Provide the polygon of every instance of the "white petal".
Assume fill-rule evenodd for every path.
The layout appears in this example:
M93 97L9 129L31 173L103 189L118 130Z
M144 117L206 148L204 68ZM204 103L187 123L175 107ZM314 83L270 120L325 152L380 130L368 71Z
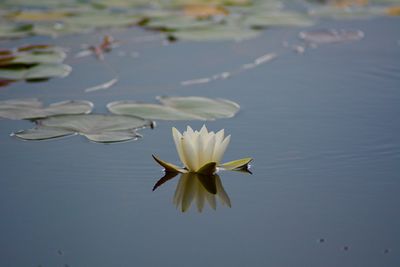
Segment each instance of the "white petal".
M185 133L183 134L187 133L188 134L193 134L194 133L193 129L189 126L187 126L187 129Z
M214 148L213 161L220 163L221 160L230 141L230 135L226 137L219 146L218 148L217 145L215 150Z
M213 161L213 156L216 139L216 136L214 135L212 135L207 142L204 148L203 154L205 159L205 161L202 165L202 166L207 163Z
M202 129L201 127L200 134L203 135L207 135L208 133L208 131L205 125L203 123Z
M214 155L219 149L224 139L224 129L221 130L216 133L216 139L214 149L214 153L213 151ZM213 159L214 161L214 158Z
M179 157L182 163L186 166L187 166L186 160L183 153L182 144L182 136L180 132L174 127L173 126L172 131L173 137L176 147Z
M193 142L192 141L188 136L184 136L182 140L182 148L184 157L186 161L186 165L190 171L197 171L198 167L198 157L197 152L194 148Z

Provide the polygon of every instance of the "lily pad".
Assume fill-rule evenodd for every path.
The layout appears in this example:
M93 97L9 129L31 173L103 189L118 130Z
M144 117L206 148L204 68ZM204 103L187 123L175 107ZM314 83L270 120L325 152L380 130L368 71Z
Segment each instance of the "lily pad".
M302 39L308 43L315 44L325 44L336 43L356 41L361 40L364 36L364 32L357 30L338 30L331 29L327 30L318 30L299 32L299 38Z
M208 26L216 23L210 20L202 20L190 17L182 16L180 16L176 14L170 14L172 15L162 17L158 17L150 19L148 23L146 25L147 28L156 29L162 29L174 31L179 30L198 28Z
M234 116L239 111L240 107L237 103L224 99L213 99L202 97L158 97L162 105L142 103L131 101L122 101L112 102L107 105L108 110L115 114L136 116L147 119L156 120L213 120L221 118L229 118Z
M63 62L66 56L65 52L59 47L50 46L46 45L31 45L29 46L19 47L16 51L9 54L8 57L9 60L4 60L0 61L0 66L4 65L17 64L24 64L55 63L59 63Z
M51 104L47 107L43 107L43 104L37 99L16 99L14 100L0 101L0 117L10 119L33 119L44 118L49 116L71 114L87 114L91 112L93 107L92 103L88 101L64 101L56 103Z
M0 68L0 78L10 80L28 80L43 79L47 79L56 77L60 77L60 78L68 76L72 69L69 65L61 64L38 64L40 65L35 65L31 67L21 66L4 68Z
M314 22L306 15L300 13L285 11L280 11L282 10L276 11L275 10L268 12L257 12L249 15L244 18L243 24L251 27L260 28L268 27L273 26L290 26L307 27L313 25Z
M207 98L203 97L191 96L189 97L160 97L158 98L161 103L165 105L179 110L185 112L201 117L205 120L212 120L222 118L228 118L232 117L239 111L240 107L238 103L225 99L218 98L216 99Z
M206 27L201 27L182 30L172 33L172 36L178 39L184 40L195 41L228 41L233 40L238 41L242 41L254 38L258 36L260 32L252 29L234 25L228 25L219 24Z
M51 117L38 121L38 127L31 129L22 131L15 133L15 136L22 139L31 140L41 140L54 138L67 135L79 134L94 142L105 143L111 143L132 140L141 137L140 135L136 133L136 130L151 126L153 122L130 116L109 115L95 114L90 114L88 115L67 115Z
M4 24L0 26L0 39L12 39L25 37L33 34L33 25L31 24Z
M44 45L29 45L10 50L6 50L0 51L0 79L12 81L23 80L38 80L47 79L55 77L66 77L71 71L71 67L62 63L66 56L65 52L59 47Z
M44 140L62 137L74 134L74 133L68 130L52 128L44 127L40 127L36 128L25 130L11 134L25 140Z

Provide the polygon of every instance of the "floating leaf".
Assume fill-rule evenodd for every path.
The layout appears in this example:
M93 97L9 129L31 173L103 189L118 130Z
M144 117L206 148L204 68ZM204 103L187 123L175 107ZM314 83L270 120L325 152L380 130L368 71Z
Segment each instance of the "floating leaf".
M13 57L12 60L8 61L3 64L0 61L0 66L7 64L7 65L12 64L28 64L51 63L61 63L66 57L65 51L59 47L50 46L46 45L31 45L17 48L16 52L9 54Z
M325 30L305 31L299 33L299 38L309 43L316 44L324 44L344 42L354 41L358 41L364 37L364 32L357 30L337 30L331 29L329 30Z
M257 37L259 34L259 32L254 30L237 26L217 24L218 25L212 25L208 27L201 27L190 29L186 29L178 31L173 33L172 36L178 39L194 41L225 41L230 40L241 41L251 39Z
M225 16L229 14L228 10L222 6L215 5L209 4L186 4L188 5L184 5L183 10L184 15L193 17L198 18L203 18L201 19L208 18L208 17L221 15Z
M107 105L107 108L114 114L138 116L142 118L156 120L214 120L220 118L229 118L234 116L239 111L240 107L237 103L223 99L213 99L202 97L162 97L158 98L163 105L140 103L129 101L122 101L112 102Z
M169 107L161 105L154 104L140 103L133 101L119 101L115 102L112 102L107 105L108 110L114 114L125 115L131 115L136 116L147 119L156 120L203 120L203 118L193 114L189 114L179 110Z
M188 97L160 97L158 98L161 103L165 105L179 110L191 114L204 118L206 120L212 120L222 118L228 118L232 117L239 111L240 107L238 104L232 101L224 99L215 99L193 96Z
M0 79L8 81L27 80L41 80L56 77L65 77L70 73L71 67L62 63L66 56L65 52L59 47L47 45L30 45L16 48L16 49L0 51Z
M176 14L168 14L167 16L157 17L153 18L145 24L146 28L161 30L169 31L173 31L205 27L215 24L215 22L208 20L201 20L194 18L180 15Z
M74 134L74 133L68 130L52 128L44 127L40 127L36 128L30 129L14 133L13 135L19 138L27 140L45 140L50 139L57 138Z
M39 64L32 66L18 66L14 67L0 68L0 78L11 80L25 80L42 79L46 79L56 77L64 77L68 76L72 69L69 65L61 64Z
M16 25L12 24L3 24L1 25L0 26L0 39L9 39L20 38L34 34L33 33L33 25L31 24Z
M292 26L307 27L313 25L313 21L307 16L299 13L286 11L279 11L276 10L268 12L260 12L252 13L245 17L242 24L252 27L261 28L273 26Z
M86 114L90 113L93 107L93 103L86 101L65 101L51 104L47 107L43 107L42 103L36 99L18 99L14 100L0 101L0 117L4 118L13 119L33 119L44 118L50 116L68 114Z
M18 138L33 140L41 140L58 137L55 133L66 133L60 136L71 135L75 133L82 135L94 142L105 143L109 143L125 141L136 139L141 136L136 133L136 130L146 127L149 127L153 124L149 121L129 116L110 115L92 114L87 115L67 115L51 117L38 121L38 125L36 128L19 132L15 134ZM51 135L49 129L54 129L55 135Z
M54 11L44 10L22 10L8 16L9 19L11 19L15 21L30 21L28 22L37 21L60 21L66 17L71 15L70 13L66 12L59 11L53 10Z

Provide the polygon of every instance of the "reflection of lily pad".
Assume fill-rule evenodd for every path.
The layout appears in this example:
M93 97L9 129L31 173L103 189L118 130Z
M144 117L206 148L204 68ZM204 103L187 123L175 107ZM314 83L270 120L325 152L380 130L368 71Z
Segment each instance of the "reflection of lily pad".
M44 118L50 116L58 115L75 114L86 114L90 113L93 107L93 103L86 101L65 101L51 104L47 107L43 107L42 103L36 99L19 99L14 100L0 101L0 117L11 119L33 119Z
M160 97L159 100L164 105L141 103L130 101L120 101L109 103L107 106L110 111L115 114L138 116L146 119L159 120L214 120L220 118L229 118L234 116L240 108L238 104L229 100L223 99L213 99L202 97Z
M38 127L31 129L22 131L15 133L15 136L27 140L41 140L54 138L68 135L77 134L83 135L90 140L95 142L106 143L118 142L131 140L140 137L136 132L137 129L151 126L151 122L146 120L129 116L110 115L91 114L87 115L68 115L51 117L38 121Z

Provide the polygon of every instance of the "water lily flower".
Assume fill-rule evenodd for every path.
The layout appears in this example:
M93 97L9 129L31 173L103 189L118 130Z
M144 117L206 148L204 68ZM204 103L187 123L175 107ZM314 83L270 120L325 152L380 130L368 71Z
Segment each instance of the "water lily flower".
M187 130L181 134L176 128L172 127L172 133L179 157L184 166L182 168L170 163L164 161L153 155L153 157L160 165L164 167L166 172L178 172L185 173L189 172L209 175L215 173L218 169L235 170L247 169L249 162L253 159L249 158L246 158L221 164L222 157L230 142L230 134L225 138L224 128L216 133L208 131L204 124L200 131L195 131L189 126L187 126Z

